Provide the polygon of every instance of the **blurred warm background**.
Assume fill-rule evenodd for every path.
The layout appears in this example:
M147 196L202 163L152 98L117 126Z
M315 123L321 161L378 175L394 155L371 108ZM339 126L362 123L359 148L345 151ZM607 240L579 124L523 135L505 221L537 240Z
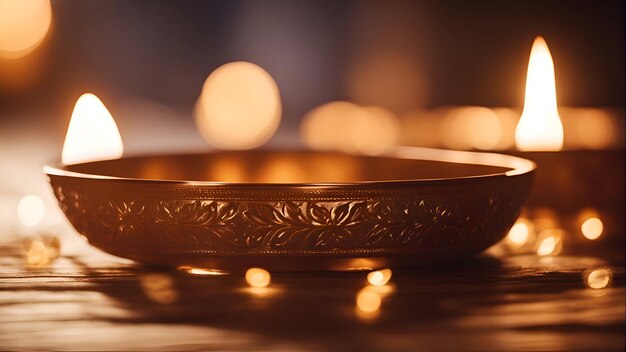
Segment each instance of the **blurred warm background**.
M565 131L564 149L623 149L624 42L622 1L285 1L48 1L0 0L0 214L7 221L15 218L16 204L25 194L38 194L53 205L40 166L60 158L64 137L77 98L88 91L98 96L118 123L126 154L204 150L208 148L241 149L265 146L302 146L375 154L386 147L398 144L458 149L513 150L515 127L521 114L530 47L538 34L545 38L554 59L559 109Z

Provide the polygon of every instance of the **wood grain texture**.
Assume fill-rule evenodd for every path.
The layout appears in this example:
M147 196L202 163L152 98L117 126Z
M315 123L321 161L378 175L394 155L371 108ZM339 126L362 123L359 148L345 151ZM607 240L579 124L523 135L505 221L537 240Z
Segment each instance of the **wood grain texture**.
M257 290L248 288L241 273L219 276L195 276L182 271L149 268L94 252L60 258L47 268L28 269L24 266L19 247L15 245L0 246L0 350L199 350L265 350L303 351L318 350L356 351L379 350L476 350L499 351L542 350L576 350L621 351L624 347L624 282L623 253L600 248L569 252L557 257L543 259L529 255L498 258L486 255L453 267L395 273L386 291L378 314L366 318L356 312L355 301L356 293L366 285L364 273L275 273L269 288ZM610 288L592 291L583 283L583 271L597 267L610 268L614 274Z

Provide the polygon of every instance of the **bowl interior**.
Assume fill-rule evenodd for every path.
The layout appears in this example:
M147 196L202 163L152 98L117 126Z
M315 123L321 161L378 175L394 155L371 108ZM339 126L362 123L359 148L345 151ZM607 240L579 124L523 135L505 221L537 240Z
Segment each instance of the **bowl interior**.
M470 177L501 174L511 170L511 168L493 166L378 156L357 156L331 152L313 152L233 151L191 155L126 157L121 159L94 162L65 166L65 170L79 173L126 178L157 180L174 180L242 183L339 183L438 179Z

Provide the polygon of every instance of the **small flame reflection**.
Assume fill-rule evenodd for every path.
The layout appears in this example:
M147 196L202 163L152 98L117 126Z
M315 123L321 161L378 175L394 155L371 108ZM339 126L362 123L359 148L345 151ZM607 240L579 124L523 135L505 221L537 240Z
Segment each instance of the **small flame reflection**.
M387 284L391 278L392 277L392 273L391 269L381 269L383 270L378 270L368 273L367 278L368 283L373 286L382 286Z
M214 276L227 275L228 273L220 270L210 269L199 268L187 266L181 266L177 268L190 274L195 275L204 276L202 275L210 276Z
M605 288L609 286L612 280L612 271L607 268L599 268L601 269L596 269L583 273L583 277L585 284L588 288L599 290Z
M251 287L256 288L263 288L267 287L270 283L271 279L271 275L267 270L260 268L251 268L246 271L245 276L246 281Z

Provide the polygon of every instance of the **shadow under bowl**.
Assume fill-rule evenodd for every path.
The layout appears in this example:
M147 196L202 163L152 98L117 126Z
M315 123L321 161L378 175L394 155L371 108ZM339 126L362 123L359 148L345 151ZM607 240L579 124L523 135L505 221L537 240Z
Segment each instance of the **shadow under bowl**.
M514 223L529 192L535 168L534 162L512 156L408 147L399 147L379 156L354 155L331 152L294 151L249 151L178 155L141 156L63 166L46 166L45 170L61 208L73 226L95 246L111 254L149 264L172 266L188 266L224 270L242 270L255 266L278 271L349 270L420 266L453 261L476 254L499 241Z

